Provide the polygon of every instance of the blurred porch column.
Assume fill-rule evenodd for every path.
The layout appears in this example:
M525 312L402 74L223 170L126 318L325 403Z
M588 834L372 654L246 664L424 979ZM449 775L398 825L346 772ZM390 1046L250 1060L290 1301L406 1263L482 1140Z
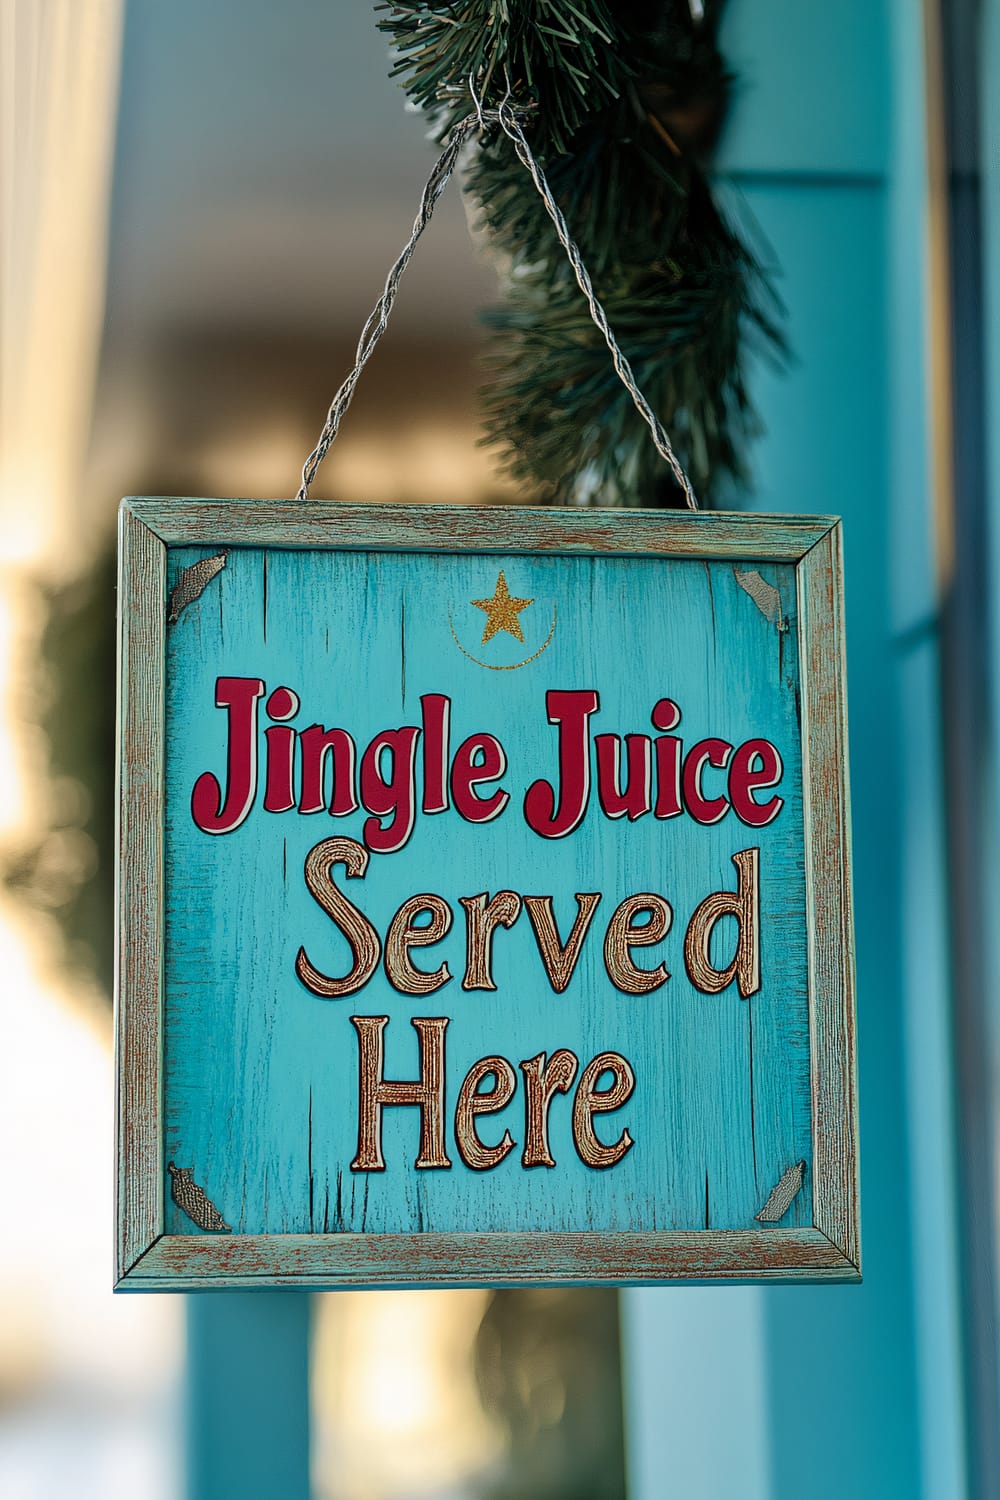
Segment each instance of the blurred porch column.
M936 347L924 23L921 7L903 0L849 1L824 9L784 0L731 0L723 51L745 90L734 109L727 166L774 249L795 363L783 378L762 370L754 384L766 422L755 509L836 513L844 516L858 982L864 1285L859 1288L668 1289L626 1293L626 1366L633 1500L843 1500L956 1500L967 1492L953 1058L947 951L948 900L938 631L942 588L947 582L947 526L937 525L931 373Z

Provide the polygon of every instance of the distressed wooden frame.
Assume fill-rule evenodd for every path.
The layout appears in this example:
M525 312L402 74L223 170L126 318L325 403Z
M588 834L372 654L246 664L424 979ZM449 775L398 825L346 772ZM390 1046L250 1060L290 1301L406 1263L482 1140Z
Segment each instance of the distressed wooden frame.
M268 1286L474 1285L761 1280L860 1281L854 969L844 671L841 527L834 517L522 508L348 506L314 503L167 499L124 500L120 509L116 993L116 1290L160 1290ZM164 726L167 550L173 545L242 546L654 556L796 564L799 619L810 1031L814 1225L810 1228L717 1231L472 1233L183 1236L165 1234L162 1125Z

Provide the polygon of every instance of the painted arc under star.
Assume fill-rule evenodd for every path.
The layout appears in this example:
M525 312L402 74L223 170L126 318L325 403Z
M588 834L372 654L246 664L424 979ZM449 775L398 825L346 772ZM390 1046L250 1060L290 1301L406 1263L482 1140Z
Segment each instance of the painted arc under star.
M503 569L498 577L493 598L469 601L476 607L486 612L487 618L481 644L485 644L501 631L508 633L520 642L525 643L518 616L520 612L534 603L533 599L510 596Z

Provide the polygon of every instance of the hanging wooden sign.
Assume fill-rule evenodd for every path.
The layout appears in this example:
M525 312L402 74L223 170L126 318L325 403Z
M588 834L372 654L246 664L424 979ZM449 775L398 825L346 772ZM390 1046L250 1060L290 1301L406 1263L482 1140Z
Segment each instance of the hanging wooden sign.
M369 507L141 499L121 507L120 805L117 1279L122 1288L859 1278L853 990L839 524L827 518L594 511Z

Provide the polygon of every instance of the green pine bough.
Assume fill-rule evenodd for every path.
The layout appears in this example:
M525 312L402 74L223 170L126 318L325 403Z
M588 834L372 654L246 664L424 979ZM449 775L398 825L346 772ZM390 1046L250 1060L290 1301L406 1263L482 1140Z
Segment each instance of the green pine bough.
M753 252L719 207L708 174L708 162L725 115L731 85L716 43L722 0L534 0L382 0L380 26L392 39L395 75L430 117L439 140L474 108L471 89L492 110L504 100L533 108L524 129L563 211L637 382L665 427L703 505L711 503L729 483L746 479L746 447L757 426L746 385L745 360L751 347L779 357L783 351L778 302ZM492 131L471 160L467 186L506 265L504 304L486 315L492 331L485 393L486 441L501 446L504 466L536 494L553 503L676 505L682 495L617 374L535 188L503 132Z

